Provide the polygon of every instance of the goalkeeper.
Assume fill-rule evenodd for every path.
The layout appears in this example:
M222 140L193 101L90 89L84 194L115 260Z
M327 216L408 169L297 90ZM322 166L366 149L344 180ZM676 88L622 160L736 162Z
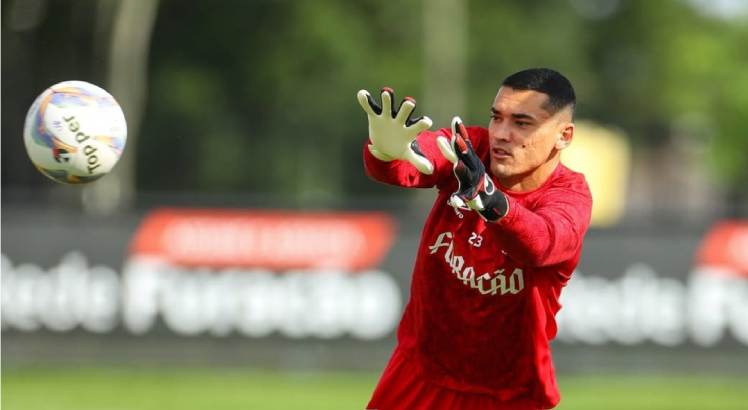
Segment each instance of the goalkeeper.
M369 403L369 409L544 409L554 407L560 400L548 343L557 335L555 315L560 308L559 295L578 263L590 216L592 201L584 176L560 164L560 152L573 141L575 96L571 83L556 71L541 68L520 71L504 79L490 108L489 128L465 127L457 116L453 119L451 128L430 132L431 120L426 117L411 119L416 102L407 96L396 108L394 92L386 87L381 94L381 104L363 89L357 97L369 120L369 140L364 149L364 166L368 175L379 182L409 188L437 188L437 196L424 227L413 272L410 298L398 329L398 342Z

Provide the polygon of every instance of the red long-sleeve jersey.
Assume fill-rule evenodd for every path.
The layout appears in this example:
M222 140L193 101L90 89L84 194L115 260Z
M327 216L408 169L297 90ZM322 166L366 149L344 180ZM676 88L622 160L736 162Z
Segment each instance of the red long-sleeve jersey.
M424 227L412 277L410 298L398 329L398 348L416 364L422 378L436 384L461 391L492 394L502 400L529 399L542 408L552 408L561 399L556 384L549 343L557 333L555 315L560 308L559 299L561 290L570 277L579 260L584 235L589 225L592 200L584 176L559 165L545 183L535 191L519 193L503 190L509 201L509 213L497 223L485 222L476 212L456 210L446 203L458 186L451 163L444 159L435 143L437 135L450 135L450 130L443 129L436 132L423 132L416 138L423 154L433 162L436 171L431 175L422 174L406 161L383 162L375 158L364 147L364 163L367 174L377 181L404 187L437 187L438 194ZM487 129L479 127L468 127L469 138L477 154L489 170L489 146ZM497 188L502 186L494 179Z

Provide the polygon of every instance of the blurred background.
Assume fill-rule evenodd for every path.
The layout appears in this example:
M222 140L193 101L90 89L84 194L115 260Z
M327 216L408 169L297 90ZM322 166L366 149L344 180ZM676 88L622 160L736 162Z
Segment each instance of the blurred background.
M563 0L500 2L485 0L410 0L398 2L326 0L182 1L168 0L4 0L2 14L2 406L8 409L363 408L394 345L394 332L405 302L422 224L436 194L431 190L401 190L369 181L360 160L368 126L354 95L361 88L375 91L386 85L418 100L418 112L431 116L439 129L458 113L468 124L487 125L492 100L503 77L526 67L551 67L567 75L577 90L577 135L563 162L587 175L596 203L579 268L563 295L554 356L563 398L560 408L743 409L748 405L748 64L748 2L743 0ZM122 159L111 174L88 186L62 186L41 175L27 158L22 137L24 115L37 95L50 85L65 80L85 80L106 88L120 102L128 121L128 143Z

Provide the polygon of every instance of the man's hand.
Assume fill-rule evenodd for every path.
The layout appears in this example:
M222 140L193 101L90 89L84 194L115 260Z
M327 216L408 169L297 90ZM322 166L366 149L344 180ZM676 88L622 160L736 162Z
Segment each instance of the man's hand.
M505 216L508 211L508 201L504 194L496 188L490 177L486 172L484 165L475 152L468 138L467 130L459 117L454 117L452 123L452 135L450 140L442 136L437 137L437 144L443 156L454 164L453 171L458 181L458 189L450 198L450 204L454 207L478 211L483 218L489 221L495 221Z
M409 118L417 105L412 97L405 97L398 110L393 108L394 93L391 88L385 87L381 93L382 106L378 106L367 90L360 90L357 95L357 99L368 117L369 129L369 135L372 143L367 146L373 156L383 161L391 161L397 159L406 160L416 167L422 174L433 174L434 165L423 155L416 142L416 136L421 132L431 128L432 120L425 116L414 119Z

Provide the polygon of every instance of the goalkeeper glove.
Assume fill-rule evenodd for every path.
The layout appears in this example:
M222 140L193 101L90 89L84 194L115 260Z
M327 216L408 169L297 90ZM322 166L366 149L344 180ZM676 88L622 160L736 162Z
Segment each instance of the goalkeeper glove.
M419 133L430 128L433 120L424 116L414 119L410 118L416 106L415 99L406 96L396 111L393 106L394 94L392 88L384 87L381 93L382 105L377 104L367 90L360 90L357 95L357 99L368 117L369 131L371 142L367 147L374 157L387 162L397 159L406 160L416 167L421 173L432 174L434 169L433 165L423 154L417 144L416 137Z
M443 156L453 164L453 171L458 181L458 190L451 195L449 202L454 208L471 209L477 211L485 220L494 222L506 215L508 211L508 200L502 192L497 189L490 176L486 173L485 166L475 152L469 140L467 130L459 117L454 117L452 123L452 135L450 140L442 136L437 137L437 144Z

